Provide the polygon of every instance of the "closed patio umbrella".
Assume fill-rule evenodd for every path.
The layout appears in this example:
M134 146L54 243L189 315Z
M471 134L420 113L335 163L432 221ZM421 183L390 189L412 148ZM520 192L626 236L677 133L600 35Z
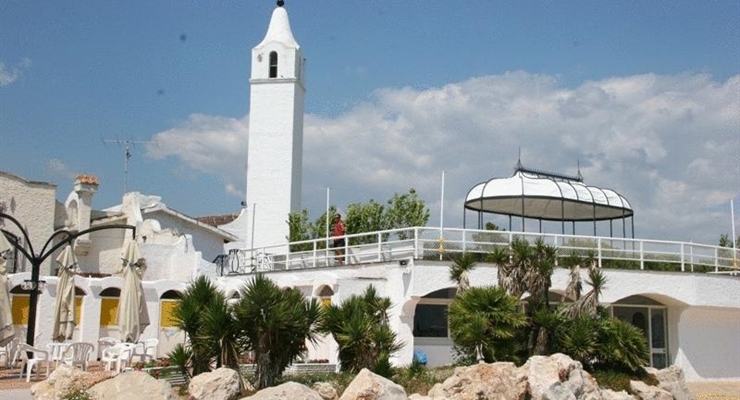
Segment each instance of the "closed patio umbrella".
M120 298L117 317L117 321L121 334L121 340L125 342L134 342L138 341L140 335L150 323L142 283L142 276L146 269L146 264L145 259L140 257L138 245L136 241L131 241L127 247L123 259L122 273L124 281Z
M56 261L59 265L57 292L55 303L53 324L52 331L52 338L54 341L63 342L72 338L75 325L75 295L74 268L76 267L77 261L71 245L67 245L61 254L57 257Z
M0 232L0 347L4 346L14 338L15 334L12 318L11 306L7 276L8 268L5 257L7 252L13 249L2 232Z

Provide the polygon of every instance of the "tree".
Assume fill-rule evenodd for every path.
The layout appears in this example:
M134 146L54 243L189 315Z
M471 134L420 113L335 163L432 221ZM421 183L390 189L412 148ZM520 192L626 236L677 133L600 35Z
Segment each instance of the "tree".
M463 253L453 254L448 257L454 262L450 267L449 273L450 275L450 279L457 284L457 292L460 293L466 290L470 287L469 274L475 266L477 255L474 253L465 252Z
M498 265L498 283L509 294L518 299L527 291L530 295L527 306L527 315L530 326L528 349L530 355L543 354L548 346L548 331L542 326L537 324L533 316L541 310L549 311L549 290L551 286L551 279L557 256L557 248L545 244L541 237L532 246L524 239L515 237L508 248L496 248L488 257Z
M722 234L720 237L718 245L721 247L725 247L732 248L733 244L729 234ZM740 248L740 234L736 239L735 241L734 248Z
M391 306L390 299L378 296L374 286L370 285L365 291L363 295L354 295L347 299L339 305L331 304L324 309L324 318L320 330L331 334L339 346L339 356L342 370L356 373L365 368L382 375L387 375L389 371L389 358L404 345L396 341L396 335L388 325L388 311Z
M297 212L290 213L288 217L289 232L288 241L292 243L302 241L311 240L311 224L309 220L309 214L307 209L305 208ZM307 251L312 250L312 245L309 243L290 245L290 251Z
M189 359L186 366L192 369L193 376L210 371L210 366L213 361L217 367L226 366L237 369L239 349L237 342L238 330L233 316L223 295L207 277L201 276L187 287L173 313L177 326L187 334L190 344L189 349L183 349L183 354L189 354Z
M347 208L345 219L348 234L354 234L419 226L425 226L429 218L430 212L413 188L404 194L396 194L384 205L371 199L368 203L352 203ZM337 210L335 206L330 206L328 217L326 212L310 224L307 210L291 213L288 218L288 223L290 230L287 240L291 241L302 240L314 240L326 237L326 220L330 221ZM351 245L377 242L377 237L372 236L361 236L349 239ZM301 251L310 250L310 245L298 245L294 250ZM403 241L411 236L406 232L398 232L398 237ZM318 242L318 248L325 248L325 242ZM387 233L382 239L387 240Z
M512 340L515 336L518 329L526 325L526 317L518 311L518 301L515 297L508 295L502 287L472 287L457 295L449 307L448 315L451 338L461 351L470 355L474 355L478 362L492 362L513 357L516 352L516 343Z
M306 341L315 342L317 335L317 328L321 318L321 308L316 299L306 300L299 290L291 288L282 289L262 274L256 274L241 290L241 298L234 308L234 312L243 340L243 345L246 350L254 352L256 363L255 377L257 389L272 386L281 375L285 368L291 364L296 357L306 350Z
M388 222L384 206L371 199L368 203L353 203L348 206L345 219L347 234L351 234L380 231L388 229ZM350 238L350 245L373 243L377 243L377 236L359 236Z
M399 229L418 226L425 226L429 219L430 213L424 202L412 187L407 193L400 195L397 192L388 202L386 213L389 229ZM405 240L410 236L405 232L398 232L399 240Z

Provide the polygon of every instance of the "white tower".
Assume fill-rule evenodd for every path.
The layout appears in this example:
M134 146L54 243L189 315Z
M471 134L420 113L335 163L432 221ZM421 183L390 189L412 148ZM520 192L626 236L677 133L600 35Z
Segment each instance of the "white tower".
M283 1L278 1L278 6L273 12L265 38L252 50L250 107L247 176L248 238L247 247L258 247L286 243L289 232L287 221L289 212L299 211L301 199L303 123L305 87L304 74L304 60L291 31L287 12L282 6Z

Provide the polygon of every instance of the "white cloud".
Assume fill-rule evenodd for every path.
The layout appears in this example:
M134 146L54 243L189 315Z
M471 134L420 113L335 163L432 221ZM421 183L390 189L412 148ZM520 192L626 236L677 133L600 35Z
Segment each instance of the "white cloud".
M233 195L243 194L246 179L244 174L246 162L248 128L248 118L238 119L198 114L193 114L184 122L177 126L166 131L155 134L152 139L153 143L147 145L147 156L154 159L163 159L169 157L177 157L184 168L217 176L221 179L226 192Z
M635 211L637 236L679 240L700 239L712 243L731 226L723 208L740 190L740 100L737 95L740 75L719 83L706 74L662 75L649 74L588 81L575 88L560 87L557 77L520 72L478 77L432 89L387 88L376 91L372 99L337 117L305 116L303 203L315 214L323 208L326 186L332 187L332 202L344 208L349 202L386 199L413 186L433 209L430 224L438 224L440 173L446 170L446 226L462 225L462 199L472 186L491 177L511 175L521 146L522 161L526 166L574 175L579 160L586 184L614 189L629 199ZM221 177L228 193L244 193L247 118L239 120L193 114L184 124L154 136L159 145L149 149L151 157L177 156L190 168Z
M67 181L74 180L78 174L75 172L61 160L54 158L46 161L45 167L46 173L52 177L57 178L61 180Z
M23 71L31 66L31 62L29 58L24 58L16 65L11 67L7 67L0 59L0 87L8 86L12 84L19 79Z

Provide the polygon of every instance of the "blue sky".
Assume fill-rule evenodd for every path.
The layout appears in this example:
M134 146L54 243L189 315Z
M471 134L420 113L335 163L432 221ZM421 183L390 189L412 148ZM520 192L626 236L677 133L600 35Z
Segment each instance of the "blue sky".
M440 171L446 170L445 226L462 226L462 200L472 186L491 177L511 175L520 147L525 166L574 174L579 160L586 184L613 188L629 199L635 210L635 229L638 237L715 242L721 233L730 233L729 204L731 198L740 209L740 1L516 1L285 1L293 31L308 61L304 158L303 202L315 219L323 210L326 186L332 187L332 202L342 208L353 202L386 199L413 186L433 209L430 225L439 225ZM58 197L63 201L77 173L95 174L103 181L93 205L102 209L119 203L123 185L124 149L103 139L153 141L133 147L128 189L158 195L170 206L191 216L236 212L244 195L248 111L250 50L265 34L275 1L64 1L53 2L2 0L0 4L0 169L28 179L58 183Z

